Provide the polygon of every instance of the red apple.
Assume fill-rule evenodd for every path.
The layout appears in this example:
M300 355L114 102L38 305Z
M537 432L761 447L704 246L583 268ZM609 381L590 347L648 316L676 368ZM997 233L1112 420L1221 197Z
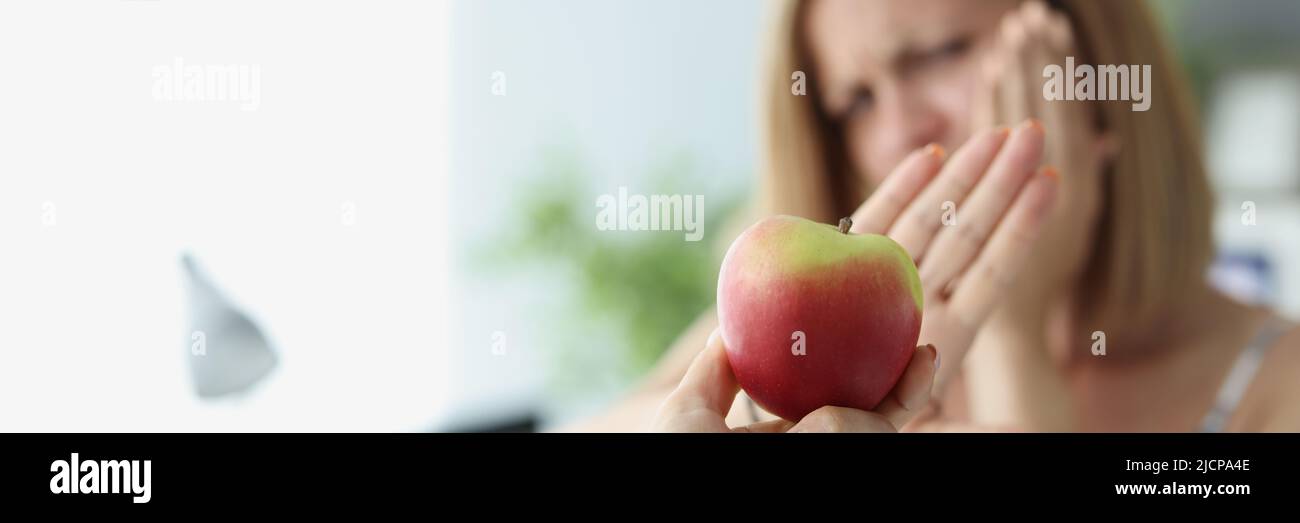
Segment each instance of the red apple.
M760 221L742 233L729 248L722 263L718 285L718 313L727 356L738 383L755 402L771 413L795 422L819 407L830 405L871 410L894 388L914 352L922 321L922 291L916 267L905 249L883 235L849 233L846 219L839 228L791 216L775 216Z

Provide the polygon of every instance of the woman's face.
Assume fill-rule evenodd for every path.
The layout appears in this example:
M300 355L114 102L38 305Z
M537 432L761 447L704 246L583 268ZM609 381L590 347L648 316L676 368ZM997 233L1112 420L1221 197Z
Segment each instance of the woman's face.
M1000 17L1019 2L1015 0L812 0L804 29L815 66L815 83L825 112L840 123L852 163L874 188L907 153L929 143L938 143L950 151L972 134L972 113L981 54L994 43Z

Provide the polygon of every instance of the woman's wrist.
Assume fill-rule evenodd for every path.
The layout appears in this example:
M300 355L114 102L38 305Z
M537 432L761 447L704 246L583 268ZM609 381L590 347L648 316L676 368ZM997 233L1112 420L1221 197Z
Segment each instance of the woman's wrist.
M1019 315L1008 309L999 310L978 334L966 367L972 421L982 425L1013 426L1036 431L1073 431L1073 411L1068 391L1047 350L1046 322L1048 307L1044 306L1037 311L1025 311Z
M1009 342L1004 344L1011 347L1032 348L1045 348L1046 333L1045 328L1048 307L1044 304L1031 305L1015 300L1004 304L991 314L980 332L984 337Z

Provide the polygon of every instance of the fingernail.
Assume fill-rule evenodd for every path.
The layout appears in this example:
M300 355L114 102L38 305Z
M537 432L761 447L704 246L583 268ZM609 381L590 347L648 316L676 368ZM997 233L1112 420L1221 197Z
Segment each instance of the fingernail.
M1040 132L1045 132L1043 127L1041 123L1038 119L1034 118L1029 118L1023 125L1026 129L1030 128L1035 129Z
M927 154L929 154L941 160L946 157L946 151L939 145L935 143L930 143L932 144L927 145L925 149Z
M721 335L719 328L715 328L711 333L706 342L706 347L710 347L713 346Z
M933 352L934 356L933 362L934 370L937 373L940 367L940 354L935 346L931 344L927 344L928 349Z
M1057 179L1059 177L1059 173L1057 169L1051 166L1047 166L1043 168L1043 174L1048 177L1053 179Z

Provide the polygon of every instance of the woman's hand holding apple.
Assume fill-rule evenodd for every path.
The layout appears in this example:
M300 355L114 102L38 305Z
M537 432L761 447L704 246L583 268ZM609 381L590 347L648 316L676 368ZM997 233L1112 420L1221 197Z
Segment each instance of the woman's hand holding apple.
M720 333L716 330L709 338L705 348L696 358L678 386L661 407L654 426L655 431L675 432L894 432L915 417L928 404L931 384L938 366L937 353L932 346L917 347L902 376L890 395L871 412L848 408L828 406L815 410L796 423L782 419L733 428L726 424L725 419L740 389L729 363Z
M1018 274L1046 216L1054 205L1057 181L1052 169L1037 169L1043 153L1044 133L1038 121L1028 121L1013 129L994 129L978 133L946 161L939 147L929 146L908 156L853 215L851 232L885 234L897 242L912 256L918 266L925 305L919 347L889 395L872 412L836 406L823 407L796 421L780 420L733 429L740 431L895 431L910 423L912 429L940 429L945 423L930 400L932 392L937 396L959 368L976 334ZM666 431L730 431L724 420L739 389L720 336L714 335L659 411L654 428Z

